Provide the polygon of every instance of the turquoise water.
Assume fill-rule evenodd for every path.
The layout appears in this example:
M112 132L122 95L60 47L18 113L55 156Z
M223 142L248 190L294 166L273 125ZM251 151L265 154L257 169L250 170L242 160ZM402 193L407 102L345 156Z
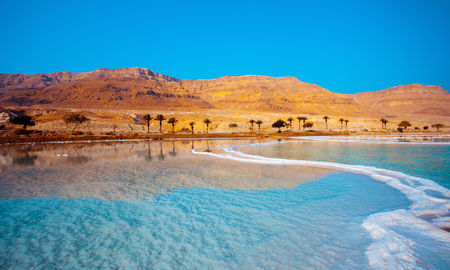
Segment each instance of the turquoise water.
M403 172L411 175L433 180L446 188L450 188L450 144L444 145L408 144L372 144L353 142L311 142L296 141L276 144L260 145L243 149L244 152L264 156L280 158L325 161L330 161L339 163L365 165L397 171Z
M435 188L427 182L396 175L400 183L375 180L380 175L350 172L338 166L323 168L319 165L310 166L291 164L280 159L289 150L280 148L291 144L260 145L245 150L261 151L278 159L254 158L236 154L230 156L214 145L249 144L253 141L179 141L94 144L14 146L0 149L0 269L93 269L299 269L421 269L449 269L450 234L429 222L441 223L442 207L449 201L444 189ZM437 206L422 198L422 192L415 193L416 189L427 192L442 202ZM400 184L410 181L414 182L409 191ZM427 216L417 217L425 208ZM198 149L196 154L189 151L194 148Z

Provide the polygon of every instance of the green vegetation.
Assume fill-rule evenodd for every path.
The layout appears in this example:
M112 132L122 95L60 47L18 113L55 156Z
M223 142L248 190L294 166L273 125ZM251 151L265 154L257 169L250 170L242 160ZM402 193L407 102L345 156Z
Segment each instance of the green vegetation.
M206 133L210 132L209 131L209 125L213 122L211 120L207 118L207 119L204 120L203 123L206 124Z
M431 127L436 128L437 131L439 131L439 129L444 127L445 126L439 123L436 124L432 124Z
M231 123L230 122L229 127L232 128L233 132L234 133L235 133L235 129L239 126L235 123Z
M343 122L346 121L342 118L340 118L339 121L341 125L341 130L343 127Z
M155 120L159 121L160 128L159 130L161 134L162 132L162 122L167 119L161 114L160 114L156 116Z
M403 128L405 130L407 130L407 127L411 126L410 122L405 120L401 121L398 125L398 127Z
M327 131L328 130L328 126L327 123L328 119L331 119L327 116L324 116L323 119L325 120L326 126Z
M24 115L20 115L15 117L11 119L10 118L10 122L14 124L23 125L23 128L26 129L28 125L29 126L34 126L35 124L34 120L33 122L31 116Z
M149 114L145 114L143 117L144 121L146 121L147 127L147 133L149 133L149 131L150 121L154 118ZM114 131L115 133L115 128Z
M289 122L289 126L292 131L292 123L294 119L290 117L287 119L287 122Z
M313 122L307 122L303 124L303 129L308 128L312 128L313 126Z
M303 130L304 128L305 123L308 118L304 116L299 116L301 117L297 117L297 118L299 122L299 130L300 128L300 122L303 121Z
M90 121L90 119L83 115L79 113L69 113L63 116L63 121L67 124L71 124L74 126L72 130L73 133L77 127L82 124Z
M168 123L172 125L172 132L175 133L174 129L175 127L175 125L178 121L176 118L172 117L168 119Z
M251 131L253 134L254 130L254 127L255 121L256 120L253 119L249 120L250 125L251 123Z
M384 125L384 129L386 129L386 125L388 122L389 121L383 118L381 119L380 120L382 124L382 130Z
M263 125L263 121L259 120L257 120L256 123L258 125L258 129L260 133L260 127L262 123Z
M190 123L189 121L189 126L190 124L192 134L194 134L194 128L195 122L191 121Z
M274 128L278 128L278 133L281 133L281 128L286 126L286 122L280 119L276 121L272 124L273 129Z

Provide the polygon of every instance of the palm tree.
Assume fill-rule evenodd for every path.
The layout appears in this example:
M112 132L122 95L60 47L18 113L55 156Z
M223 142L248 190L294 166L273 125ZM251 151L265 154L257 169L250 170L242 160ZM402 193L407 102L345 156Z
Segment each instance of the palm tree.
M383 129L383 125L386 130L386 125L388 122L388 120L387 120L383 118L379 120L382 122L382 127Z
M202 122L205 123L207 128L206 131L207 134L209 131L209 124L213 123L212 122L211 120L207 118L208 119L206 119Z
M263 122L261 120L257 120L256 123L258 125L259 133L260 131L260 126Z
M159 121L160 129L160 133L162 133L162 123L166 118L161 114L160 114L156 116L155 120Z
M328 130L327 122L329 118L330 119L328 116L324 116L323 119L325 120L326 124L326 129Z
M343 125L344 119L342 118L340 118L339 121L341 125L341 130Z
M289 117L287 120L289 123L290 128L292 131L292 126L293 118Z
M34 126L35 124L34 120L33 122L31 116L24 115L20 115L15 117L11 119L10 118L10 122L14 124L23 125L23 128L26 129L28 125L29 126ZM71 122L75 123L78 121L73 121Z
M190 123L189 121L189 124L191 127L192 134L194 134L194 128L195 122L191 121Z
M174 134L174 127L176 123L177 122L179 121L175 119L177 118L172 117L168 119L168 123L172 125L172 131Z
M250 125L251 123L251 130L253 133L254 129L253 128L255 121L256 120L253 119L249 120Z
M440 128L444 127L444 125L442 124L438 124L440 123L436 124L432 124L431 127L438 129L437 130L438 132Z
M274 128L278 128L278 133L281 133L281 128L286 126L286 122L280 119L278 120L272 124L273 129Z
M233 133L235 133L235 128L236 128L239 126L235 123L231 123L230 122L229 127L233 129Z
M149 131L150 121L154 118L149 114L145 114L143 117L144 121L145 120L147 124L147 131L149 134Z
M299 130L300 128L300 122L303 121L303 125L305 125L305 123L308 118L304 116L299 116L301 117L297 117L297 118L299 122ZM304 130L304 127L303 128Z
M313 126L313 122L305 122L307 123L303 124L303 129L308 128L312 128Z
M409 121L404 120L402 121L398 124L399 127L403 127L405 131L407 128L407 127L411 126L410 122L409 124Z
M344 120L346 125L346 130L348 125L349 120L346 119Z

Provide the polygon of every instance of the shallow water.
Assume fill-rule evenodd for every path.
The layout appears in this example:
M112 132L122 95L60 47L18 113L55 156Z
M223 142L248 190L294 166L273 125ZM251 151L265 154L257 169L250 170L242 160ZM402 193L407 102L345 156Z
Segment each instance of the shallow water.
M374 166L380 168L403 172L411 175L433 180L446 188L450 188L450 143L446 144L421 144L405 143L401 144L385 143L370 143L362 142L350 137L354 140L347 142L341 139L337 141L333 141L330 137L328 141L294 141L275 144L258 145L253 147L237 148L247 153L271 157L307 160L328 161L340 163L351 164ZM378 139L378 141L387 142L392 142L386 138L385 140Z
M316 269L421 268L447 269L449 262L449 243L447 233L428 222L413 216L408 209L412 207L411 192L407 194L368 175L346 171L338 167L302 166L265 160L261 162L248 157L241 161L225 158L227 153L213 146L256 143L250 140L222 141L207 141L137 142L96 144L25 145L0 148L0 268L49 268L206 269ZM437 192L433 196L446 200L445 195L430 188L427 192ZM260 151L267 151L269 145L259 145ZM275 144L269 147L277 147L283 144ZM190 153L193 147L197 153Z

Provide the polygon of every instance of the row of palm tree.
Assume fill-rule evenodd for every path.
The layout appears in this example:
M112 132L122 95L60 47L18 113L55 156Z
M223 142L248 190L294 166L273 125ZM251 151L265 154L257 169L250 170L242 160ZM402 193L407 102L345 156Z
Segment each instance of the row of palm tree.
M151 120L153 119L159 122L159 132L162 133L162 124L166 119L163 114L158 114L154 119L150 114L146 114L142 117L146 123L147 127L147 131L149 134L149 129ZM172 131L174 134L175 130L175 124L179 121L174 117L170 117L167 121L167 123L172 125ZM208 134L209 130L209 125L213 122L208 118L203 121L203 123L206 124L206 131ZM190 124L192 134L194 134L194 130L195 122L192 121L188 123Z
M162 124L166 119L162 114L158 114L154 119L150 114L146 114L142 117L146 123L147 127L147 132L149 132L150 123L153 119L159 122L159 128L160 134L162 131ZM292 131L292 122L295 120L290 116L286 121L280 119L273 123L272 126L274 128L278 128L278 132L281 132L281 128L284 127L290 128ZM301 127L301 123L303 122L302 129L313 127L312 122L305 122L309 119L305 116L299 116L297 118L299 125L299 130ZM259 120L250 119L249 122L251 126L251 132L254 132L254 124L258 125L258 131L261 132L261 124L263 124L263 121ZM175 132L175 124L179 121L174 117L170 117L172 118L167 119L167 123L172 125L172 132ZM398 126L406 130L412 124L405 120L400 122ZM345 127L347 130L349 120L347 119L341 118L338 120L342 126L339 128L343 129L343 125L345 122ZM206 126L206 133L209 133L209 127L212 122L210 119L206 118L203 122ZM382 128L386 129L387 124L389 121L384 118L381 118L380 121L382 125ZM328 131L328 122L331 118L328 116L323 116L323 120L325 120L326 128ZM194 127L196 123L192 121L188 123L191 128L191 133L194 134ZM229 126L234 131L238 126L236 123L230 123ZM438 130L444 126L440 124L434 124L431 126Z

